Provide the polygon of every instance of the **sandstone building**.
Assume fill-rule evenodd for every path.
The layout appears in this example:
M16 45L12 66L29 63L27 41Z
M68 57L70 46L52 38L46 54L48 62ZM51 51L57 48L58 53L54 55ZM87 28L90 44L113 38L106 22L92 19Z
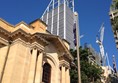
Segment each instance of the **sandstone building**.
M0 19L0 83L70 83L70 74L69 76L70 63L73 59L73 58L69 51L69 43L65 40L60 39L59 37L51 34L46 31L46 24L39 19L36 20L29 24L22 22L16 25L15 26L8 23L2 19Z

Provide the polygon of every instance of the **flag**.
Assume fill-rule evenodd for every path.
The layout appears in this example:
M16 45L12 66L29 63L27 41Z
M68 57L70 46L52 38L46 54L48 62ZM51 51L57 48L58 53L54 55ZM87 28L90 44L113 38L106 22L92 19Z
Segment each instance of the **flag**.
M113 57L113 68L115 73L117 73L116 65L114 55Z
M73 28L74 40L74 42L73 40L75 47L77 45L76 36L76 23L74 23Z

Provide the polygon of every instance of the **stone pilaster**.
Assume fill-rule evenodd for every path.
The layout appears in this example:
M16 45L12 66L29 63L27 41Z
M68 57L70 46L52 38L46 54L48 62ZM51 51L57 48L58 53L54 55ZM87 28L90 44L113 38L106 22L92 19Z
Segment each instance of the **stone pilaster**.
M28 76L27 75L23 73L25 73L25 68L26 64L25 61L27 56L27 52L28 52L27 48L22 41L17 40L17 41L12 43L10 47L9 53L8 54L8 58L6 62L6 65L4 71L3 78L1 83L21 83L26 79L22 78L24 77L24 75Z
M70 83L70 79L69 70L70 66L68 61L64 59L66 58L62 57L60 59L61 74L61 83Z
M61 83L66 83L66 78L65 80L66 76L65 68L66 70L65 66L61 66Z
M43 52L41 52L38 56L37 64L36 73L35 79L35 83L41 83L42 79L42 71L43 73L42 69L43 70L42 66L43 56Z
M34 83L35 72L36 64L37 53L37 49L33 49L33 51L31 57L30 69L29 74L28 83Z
M70 79L69 68L67 68L66 71L66 83L70 83Z
M6 58L7 60L8 48L10 47L6 46L0 49L0 82L2 79L4 71L3 73L5 65Z

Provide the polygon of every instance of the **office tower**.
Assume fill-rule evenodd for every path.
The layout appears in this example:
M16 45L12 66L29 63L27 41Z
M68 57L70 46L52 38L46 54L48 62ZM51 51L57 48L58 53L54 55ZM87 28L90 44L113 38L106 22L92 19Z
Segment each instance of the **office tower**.
M74 48L74 46L73 39L74 41L73 33L74 17L74 0L51 0L45 11L42 16L41 19L48 25L47 30L52 34L57 35L63 39L67 40L70 44L70 47L73 48Z

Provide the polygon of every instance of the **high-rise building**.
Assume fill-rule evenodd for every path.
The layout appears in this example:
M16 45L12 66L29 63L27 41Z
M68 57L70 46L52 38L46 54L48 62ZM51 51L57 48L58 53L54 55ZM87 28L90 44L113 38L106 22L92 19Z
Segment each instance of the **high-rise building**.
M57 35L63 39L67 40L70 44L70 47L73 48L74 48L74 45L73 40L74 40L73 33L74 17L74 0L51 0L48 6L42 16L41 19L48 25L47 30L52 34Z
M89 55L88 58L89 63L90 63L101 66L101 58L99 54L100 53L97 53L93 47L89 44L90 45L86 44L85 45L85 46L83 47L88 48Z

